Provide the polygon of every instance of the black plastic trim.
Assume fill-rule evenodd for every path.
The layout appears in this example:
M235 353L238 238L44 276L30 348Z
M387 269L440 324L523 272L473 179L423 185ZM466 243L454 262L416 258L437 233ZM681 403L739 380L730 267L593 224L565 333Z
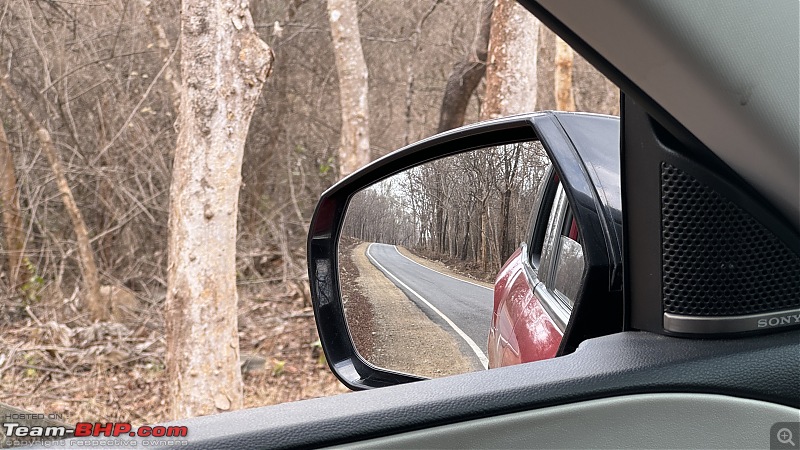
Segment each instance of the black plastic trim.
M717 394L764 401L800 409L800 330L770 335L732 340L688 340L642 332L627 332L585 341L574 354L555 359L368 391L345 394L336 397L308 400L175 422L189 428L189 448L205 449L282 448L309 448L351 443L373 438L481 418L595 399L646 393L692 393Z
M349 199L356 192L390 175L434 159L474 149L528 140L540 140L565 190L581 234L586 264L584 282L599 288L579 292L573 310L581 313L571 315L558 351L559 355L572 352L584 339L622 331L622 305L621 292L608 292L611 267L617 267L609 254L619 254L618 250L611 251L607 231L613 224L604 223L613 215L608 213L584 165L584 160L593 158L592 153L608 149L586 148L581 156L558 118L567 115L574 121L603 124L599 132L617 131L608 120L617 120L606 116L566 113L543 112L480 123L441 134L399 150L363 168L337 184L323 194L311 222L308 244L309 277L318 330L329 365L338 378L349 388L359 390L418 381L424 378L375 367L363 359L355 349L345 317L340 294L337 253L339 235Z
M689 174L741 208L764 226L796 254L800 254L800 236L770 204L708 149L700 144L689 152L680 140L671 135L640 105L626 95L622 111L623 136L622 143L623 185L636 188L623 190L623 198L625 273L625 295L632 328L660 333L698 337L711 337L734 333L701 334L670 331L664 328L664 309L662 301L662 238L660 222L661 212L661 163L666 162ZM772 333L775 329L764 329L757 332Z
M588 173L584 160L591 157L590 153L580 154L558 118L570 113L556 113L549 117L535 121L534 126L556 170L578 224L586 266L581 289L578 293L558 351L558 356L573 352L581 342L589 338L618 332L623 329L622 292L611 290L609 282L613 268L619 264L612 256L621 252L610 247L618 244L609 240L607 230L614 225L607 222L611 216L606 210ZM587 291L586 286L603 287ZM597 120L608 120L608 117L597 117ZM583 117L591 121L591 115Z
M530 234L525 251L525 258L529 263L531 267L537 271L537 281L538 279L538 270L540 263L547 223L549 219L547 212L551 210L558 184L554 179L556 175L555 169L551 166L541 182L545 183L542 194L536 201L534 205L529 223L529 228Z

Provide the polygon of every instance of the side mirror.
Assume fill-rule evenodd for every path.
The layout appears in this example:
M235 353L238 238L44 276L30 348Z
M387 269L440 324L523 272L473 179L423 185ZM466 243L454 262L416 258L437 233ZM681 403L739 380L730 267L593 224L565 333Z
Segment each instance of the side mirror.
M312 220L308 244L309 272L318 330L329 365L343 383L354 389L371 388L555 357L573 351L584 339L621 330L622 323L619 182L619 126L617 118L584 114L542 113L486 122L443 133L407 147L378 160L345 179L323 194Z

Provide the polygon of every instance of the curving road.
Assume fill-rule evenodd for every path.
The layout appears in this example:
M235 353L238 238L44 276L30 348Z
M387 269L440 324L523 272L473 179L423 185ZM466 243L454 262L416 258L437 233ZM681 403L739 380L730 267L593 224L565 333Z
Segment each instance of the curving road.
M487 342L493 304L493 290L488 288L446 275L422 265L401 254L394 245L373 243L366 250L367 258L414 302L430 318L445 329L452 332L464 348L464 353L473 356L485 369L489 363L484 353Z

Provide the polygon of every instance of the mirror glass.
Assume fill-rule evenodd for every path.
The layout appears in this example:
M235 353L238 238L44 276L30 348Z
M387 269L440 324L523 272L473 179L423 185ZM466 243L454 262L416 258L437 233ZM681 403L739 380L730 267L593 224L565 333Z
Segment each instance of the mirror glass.
M389 177L355 194L349 204L339 243L339 273L346 318L357 350L366 361L381 368L428 377L439 377L488 368L490 346L500 353L509 351L496 343L521 335L492 317L499 314L512 321L524 314L525 304L531 304L538 281L538 265L532 266L526 251L535 235L532 224L533 208L542 208L548 216L554 201L540 198L557 190L544 188L546 183L556 183L548 157L537 140L474 150L422 164ZM551 269L567 297L574 296L580 279L582 256L577 240L551 239L556 254L566 255ZM494 299L496 277L505 264L504 273L517 271L519 280L512 285L507 282L497 288L498 299ZM491 328L495 328L494 344L489 338ZM519 317L523 323L531 323L531 318ZM523 258L529 272L523 275ZM516 345L539 345L533 342Z

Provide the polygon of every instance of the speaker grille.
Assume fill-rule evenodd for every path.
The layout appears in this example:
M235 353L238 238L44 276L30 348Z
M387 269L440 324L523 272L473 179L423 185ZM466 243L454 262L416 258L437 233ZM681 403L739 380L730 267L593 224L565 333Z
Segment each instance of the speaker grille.
M800 306L800 258L772 233L750 215L706 185L670 164L661 163L662 194L661 215L662 241L662 293L664 312L694 316L735 316L787 309Z

